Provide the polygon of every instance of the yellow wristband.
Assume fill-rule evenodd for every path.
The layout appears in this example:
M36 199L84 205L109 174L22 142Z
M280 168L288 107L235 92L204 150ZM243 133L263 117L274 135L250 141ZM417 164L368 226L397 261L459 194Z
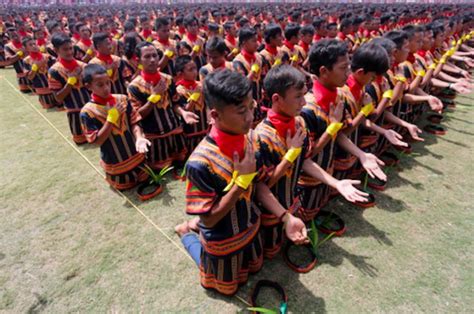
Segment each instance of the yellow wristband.
M443 56L439 61L439 63L444 64L446 63L446 56Z
M160 96L162 95L157 94L154 94L150 95L147 99L148 101L152 103L156 103L160 101L162 97Z
M298 62L299 58L298 55L294 55L291 57L291 61L296 62Z
M71 85L75 85L77 82L77 78L75 77L68 77L67 82L67 84Z
M240 175L235 179L235 184L241 188L245 190L247 190L250 185L257 174L257 172L253 172L255 173L252 173Z
M147 37L146 41L148 42L152 42L153 40L154 39L150 36L148 37Z
M37 72L39 69L38 65L37 64L33 64L31 69L32 69L33 72Z
M117 108L114 107L108 110L107 118L107 121L115 125L117 125L118 119L119 121L120 114L117 109Z
M200 51L200 46L199 45L195 45L193 48L193 51L197 53L201 52Z
M395 76L395 80L405 83L407 82L407 79L405 77L398 75L399 76Z
M195 92L193 93L189 96L188 101L192 101L196 102L198 101L200 97L200 93L199 92Z
M120 34L115 34L114 37L114 39L118 40L119 38L120 40Z
M446 56L450 57L454 54L456 49L454 48L452 48L448 50L445 54Z
M93 51L90 47L88 50L87 48L86 54L90 56L94 55L93 54Z
M342 128L343 124L342 122L332 122L326 129L326 131L330 136L335 137L341 128Z
M21 58L24 56L24 52L20 50L19 51L18 50L16 54Z
M113 69L107 69L107 71L106 71L108 76L111 77L112 77L113 73Z
M164 54L166 57L171 58L174 56L174 52L168 49L167 49Z
M251 71L255 73L258 73L260 70L260 66L257 64L253 64L251 67Z
M273 66L277 66L281 64L282 62L281 58L276 58L273 64Z
M429 67L428 65L428 69L430 69L434 70L436 68L436 64L435 63L431 64Z
M138 64L137 68L140 70L143 70L144 69L142 64Z
M415 74L418 76L424 77L426 74L425 70L420 70Z
M457 42L457 45L461 45L462 44L462 40L460 38Z
M370 104L367 104L363 107L362 108L360 112L366 117L372 113L374 109L374 107L373 103L368 103Z
M456 40L453 40L451 43L452 46L455 46L456 44Z
M41 53L45 53L46 51L46 50L45 46L40 46L39 49Z
M234 48L231 52L233 54L238 54L239 52L238 48Z
M469 40L471 39L471 35L466 35L466 39Z
M392 89L388 89L390 90L387 90L383 93L383 97L381 98L385 98L392 99L393 97L393 91Z
M294 147L290 148L284 156L284 160L285 159L291 163L293 163L298 157L301 153L302 149L301 147L297 148L292 148Z

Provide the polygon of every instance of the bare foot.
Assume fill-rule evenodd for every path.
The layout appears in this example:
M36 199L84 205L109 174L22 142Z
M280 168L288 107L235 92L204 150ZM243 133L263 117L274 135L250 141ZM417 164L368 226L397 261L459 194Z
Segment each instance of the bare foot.
M194 218L189 221L188 222L188 226L190 230L195 232L198 233L199 233L199 228L198 224L199 222L199 218L197 217L195 218Z
M175 232L181 237L186 234L190 232L190 229L188 225L188 223L187 221L175 226Z

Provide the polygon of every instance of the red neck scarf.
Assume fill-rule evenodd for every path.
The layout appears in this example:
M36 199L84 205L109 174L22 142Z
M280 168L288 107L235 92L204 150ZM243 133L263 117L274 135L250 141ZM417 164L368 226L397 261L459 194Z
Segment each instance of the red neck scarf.
M409 53L407 60L408 61L413 64L416 60L414 55L413 53Z
M345 40L346 38L346 36L343 32L339 32L337 35L338 38L342 40Z
M23 46L21 42L22 41L13 41L12 39L12 42L13 46L17 49L21 49Z
M58 60L64 67L65 68L69 71L71 71L75 70L77 66L79 66L76 60L75 59L69 60L65 60L60 57L59 56Z
M360 85L360 84L354 77L352 73L347 80L347 85L348 85L350 90L356 101L357 102L359 102L362 96L363 88L365 86Z
M313 80L313 95L317 104L325 113L329 113L331 103L335 106L334 102L336 101L337 95L337 89L331 90L327 88L318 80Z
M294 44L285 39L284 41L284 45L292 51L294 48Z
M160 43L165 46L169 46L170 45L169 38L164 39L164 40L158 37L157 40Z
M310 47L309 44L305 43L307 42L301 41L300 40L299 44L303 49L306 52L308 52Z
M81 38L80 41L87 47L91 47L92 45L92 40L89 38Z
M43 56L41 52L29 52L30 57L35 61L41 61L43 58Z
M113 63L113 59L111 55L109 54L110 55L105 55L98 52L97 54L97 58L102 61L109 65Z
M181 79L176 82L176 85L181 85L185 87L186 89L190 90L194 90L196 88L197 84L198 83L194 80L189 80Z
M79 33L75 33L71 36L77 41L79 41L81 38Z
M27 36L28 35L26 31L22 30L19 30L18 33L22 38Z
M180 26L178 27L178 31L181 35L185 34L186 31L184 26Z
M289 129L290 131L292 136L294 135L295 131L295 117L287 117L281 114L277 113L271 109L267 111L267 117L268 119L274 127L279 135L283 138L286 139L287 133Z
M143 29L142 34L145 39L145 40L149 37L151 36L152 32L152 30L148 29Z
M236 39L235 37L230 35L229 33L227 36L226 34L226 40L234 46L236 45Z
M161 75L159 71L158 71L155 73L148 73L144 71L141 71L141 75L147 83L149 83L153 85L154 87L161 79Z
M245 59L249 64L253 64L256 60L256 56L255 53L250 53L248 52L244 49L242 49L241 52Z
M424 59L426 59L427 50L421 50L417 51L417 54Z
M45 46L46 42L46 39L44 38L38 38L37 41L36 40L38 46Z
M315 34L314 37L314 41L318 41L322 39L322 38L319 34Z
M380 86L381 85L383 80L383 76L381 75L377 75L379 76L376 76L375 82Z
M109 94L109 96L105 98L103 98L93 93L92 92L91 99L92 101L97 104L102 105L114 106L116 103L116 101L112 94Z
M198 36L194 34L192 34L188 32L186 32L186 35L189 40L193 43L197 41L196 40L198 39Z
M238 153L241 160L244 156L245 139L245 135L241 134L237 135L233 135L220 130L216 126L212 126L209 134L211 138L215 141L221 152L228 157L232 159L234 152Z
M272 56L276 56L277 54L277 47L270 46L269 44L265 44L265 48Z

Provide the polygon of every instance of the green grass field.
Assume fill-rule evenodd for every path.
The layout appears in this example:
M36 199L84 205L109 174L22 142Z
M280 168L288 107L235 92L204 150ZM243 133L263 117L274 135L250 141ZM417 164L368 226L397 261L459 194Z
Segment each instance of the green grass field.
M0 70L0 227L0 312L11 312L177 312L230 313L244 311L247 305L237 297L225 298L200 288L197 267L182 250L178 237L174 235L173 227L187 218L184 212L184 183L169 179L164 193L154 200L141 204L131 191L125 194L140 208L135 208L110 189L104 180L87 162L33 107L38 109L69 141L70 135L65 113L41 109L36 97L17 93L14 70ZM474 307L474 180L473 152L474 134L474 94L457 98L457 109L448 113L444 123L448 130L446 136L424 135L426 142L414 144L414 155L403 157L400 167L389 174L389 187L384 193L376 193L379 206L362 210L336 199L329 204L346 222L349 231L342 237L330 240L321 249L320 265L308 274L296 274L286 266L281 257L265 262L264 269L239 291L238 297L247 300L253 285L258 279L272 279L284 286L289 296L289 311L294 312L471 312ZM95 166L99 166L99 152L97 147L82 146L78 150ZM275 308L278 303L273 292L264 290L260 300L266 306Z

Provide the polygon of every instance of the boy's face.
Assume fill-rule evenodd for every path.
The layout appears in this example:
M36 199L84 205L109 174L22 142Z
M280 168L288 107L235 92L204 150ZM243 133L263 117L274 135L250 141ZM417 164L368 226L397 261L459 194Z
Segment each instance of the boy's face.
M97 46L97 48L98 52L102 54L107 55L111 54L111 43L109 39L106 39Z
M169 38L170 32L170 25L161 25L157 30L157 34L160 39L164 40L168 38Z
M345 85L350 73L350 67L349 69L350 62L347 54L343 56L339 56L337 62L333 65L331 69L324 67L320 68L320 78L326 86L328 85L334 88L341 87Z
M39 32L35 32L34 35L36 39L44 38L45 36L44 32L42 31L37 31Z
M31 40L27 42L25 47L27 52L39 52L39 48L34 40Z
M254 101L252 97L251 90L242 103L238 105L230 105L220 109L211 109L210 113L216 127L228 133L236 135L241 134L247 134L251 128L254 117Z
M307 44L311 44L313 39L313 35L309 33L309 34L302 35L301 38L302 41Z
M440 47L442 44L444 40L444 35L441 31L440 33L438 33L434 39L434 46L436 47Z
M196 63L193 61L189 61L185 66L182 73L183 73L183 77L185 80L189 80L191 81L196 79L198 73Z
M155 73L157 70L159 58L156 48L153 46L148 46L141 48L141 53L140 62L144 68L145 72L151 73Z
M88 27L84 26L79 29L79 33L81 37L81 38L88 39L90 37L91 33Z
M301 89L297 89L296 87L292 86L287 89L284 96L277 94L272 95L272 106L277 112L289 117L294 117L299 115L302 109L306 102L304 97L307 91L307 87L305 86Z
M337 28L333 26L332 26L328 28L327 33L327 37L331 38L335 38L337 35Z
M283 38L282 34L279 34L277 35L273 38L270 40L270 44L274 46L278 47L282 46L283 42Z
M401 49L397 48L395 48L394 57L395 55L395 61L398 63L404 62L407 58L410 51L409 46L409 44L408 40L405 40L402 45Z
M242 45L243 48L250 53L253 53L257 51L258 45L257 36L253 36L253 37L245 41Z
M193 35L197 35L198 34L199 28L196 22L192 22L190 25L186 26L186 30L191 34Z
M191 53L191 51L185 46L180 46L180 48L178 50L178 56L190 55Z
M73 60L74 58L74 53L73 46L72 42L68 42L58 47L60 48L55 49L59 57L60 57L65 60Z
M422 38L422 32L415 32L413 36L409 41L409 49L410 53L414 53L420 49L421 48Z
M230 36L231 34L231 36L236 37L237 35L237 31L235 25L233 25L229 28L228 32Z
M141 23L142 30L143 29L149 30L150 28L150 23L149 21L145 21Z
M105 98L109 96L111 92L111 84L110 79L106 73L102 73L104 74L98 74L94 75L92 80L88 85L87 83L87 88L93 93L100 97Z
M210 64L211 64L213 68L217 68L221 66L225 63L225 54L220 54L219 52L215 51L211 51L207 50L207 58Z
M433 33L432 31L426 31L424 34L422 46L422 49L427 50L431 49L432 46L434 42Z
M300 38L300 34L298 32L297 36L293 36L290 40L290 41L292 44L296 44L298 43Z
M374 72L365 72L362 68L354 73L354 75L359 83L360 84L364 86L368 84L374 80L376 76L376 73Z

